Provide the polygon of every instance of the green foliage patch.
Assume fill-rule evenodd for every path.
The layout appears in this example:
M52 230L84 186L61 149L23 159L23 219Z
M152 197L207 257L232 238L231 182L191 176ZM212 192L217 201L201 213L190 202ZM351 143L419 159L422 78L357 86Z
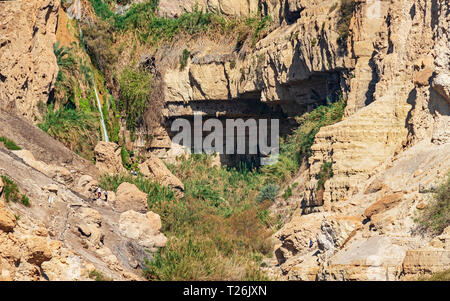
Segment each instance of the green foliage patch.
M63 107L58 110L53 110L53 103L48 108L47 113L44 117L43 122L39 123L37 126L54 138L62 142L64 145L83 157L90 160L94 157L93 150L98 140L98 136L99 126L97 116L95 113L64 107Z
M0 176L4 184L3 190L1 194L2 195L3 195L6 202L12 202L16 203L19 202L24 205L24 206L29 207L31 206L29 198L25 194L21 194L17 184L10 178L7 176L3 175L1 176Z
M298 170L303 160L308 158L311 154L311 149L316 135L322 127L334 124L342 120L346 104L342 97L339 101L320 106L315 109L310 113L306 113L297 119L299 125L292 135L280 143L280 154L278 162L272 165L264 166L262 169L266 183L282 183L290 179L293 173Z
M21 150L21 148L12 140L4 136L0 136L0 142L2 142L7 149L12 150Z
M130 130L134 130L137 126L143 122L143 116L149 104L150 96L153 83L152 75L142 70L135 70L129 67L124 69L119 78L120 93L119 110L126 115L127 127Z
M421 230L429 231L436 235L438 235L442 233L446 227L450 226L450 171L446 177L444 181L436 190L433 194L433 198L428 204L426 208L422 211L420 215L416 220Z

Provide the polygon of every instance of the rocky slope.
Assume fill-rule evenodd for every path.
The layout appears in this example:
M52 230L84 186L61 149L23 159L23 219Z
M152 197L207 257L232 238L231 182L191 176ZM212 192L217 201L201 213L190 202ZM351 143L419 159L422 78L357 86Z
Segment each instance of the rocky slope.
M99 273L103 277L116 280L142 280L140 271L146 258L151 258L152 252L165 245L167 238L160 232L161 222L159 215L147 211L147 195L141 192L132 184L120 186L116 194L110 190L107 203L103 199L95 200L93 195L99 172L95 166L62 147L59 143L30 125L22 118L0 111L1 128L16 129L29 128L28 134L36 133L37 138L41 137L51 147L42 152L42 142L35 143L32 139L17 140L20 146L27 147L31 150L10 151L0 144L0 175L6 176L17 184L20 192L26 194L30 200L31 206L27 207L12 202L6 203L5 193L0 199L0 275L5 280L89 280L93 273ZM114 153L102 153L98 149L98 158L109 158L102 162L107 165L111 165L118 160ZM49 154L54 156L60 154L65 161L54 159ZM7 187L3 180L0 184L0 193Z

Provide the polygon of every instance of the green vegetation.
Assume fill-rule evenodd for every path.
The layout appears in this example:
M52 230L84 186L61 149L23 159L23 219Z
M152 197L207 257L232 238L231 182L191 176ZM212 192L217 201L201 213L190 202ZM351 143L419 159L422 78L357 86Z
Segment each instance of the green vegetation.
M316 135L322 127L334 124L342 120L343 115L346 103L342 98L338 101L324 106L319 106L310 113L306 113L297 119L299 126L292 135L280 144L280 152L279 161L273 165L264 166L262 170L266 183L283 183L290 179L293 173L298 170L303 160L308 158L311 154L311 149Z
M450 171L446 177L445 181L437 188L432 199L427 206L421 213L420 217L416 218L416 222L418 223L420 228L425 231L429 231L436 235L441 234L446 227L450 226Z
M111 142L119 143L120 137L120 115L116 112L118 112L118 108L116 107L116 103L113 96L109 95L104 101L102 108L102 112L107 132Z
M65 104L70 101L75 104L75 99L77 92L78 85L76 84L76 80L72 77L76 74L77 63L72 51L72 48L61 46L59 46L59 42L54 44L54 52L57 62L59 69L55 84L55 98L63 104Z
M420 281L450 281L450 269L446 270L441 272L435 273L428 277L421 277L417 280Z
M184 182L186 195L181 199L176 199L172 191L141 177L121 176L104 176L100 182L101 187L108 190L116 190L119 185L125 181L133 183L141 190L149 194L148 200L149 210L157 213L162 217L163 232L169 239L167 245L147 264L144 274L148 279L157 280L268 280L260 268L262 257L270 254L272 249L267 239L273 232L267 228L275 225L267 210L271 203L270 201L260 203L256 200L261 181L260 174L254 171L219 168L212 167L211 157L204 155L194 155L188 159L182 159L175 165L168 165L172 172Z
M83 40L87 51L94 65L104 74L106 78L110 78L114 72L114 68L119 56L118 48L114 46L115 40L114 30L108 22L97 20L94 25L86 25L82 26L83 36Z
M16 203L19 202L26 206L26 207L30 207L31 205L28 196L25 195L20 193L18 186L12 179L6 176L2 175L1 178L4 184L4 186L3 191L1 195L3 195L6 202L12 202Z
M108 22L115 31L133 31L138 34L141 42L155 45L164 40L169 41L179 34L186 34L190 36L203 33L229 34L233 32L237 33L240 41L251 36L254 42L262 37L263 33L269 26L271 22L270 16L253 17L244 19L242 18L229 18L217 13L206 13L196 7L192 12L186 12L177 18L170 18L160 17L156 15L156 10L158 6L158 0L153 0L133 5L124 15L117 15L111 11L110 6L101 0L91 0L96 15Z
M93 159L93 150L98 140L98 134L99 128L97 119L95 114L90 112L64 107L57 110L53 110L53 103L48 108L47 114L44 118L43 122L38 124L39 128L46 132L54 138L62 142L64 145L77 153L87 159Z
M257 198L258 202L262 202L267 200L272 201L274 201L279 191L279 189L278 185L271 183L264 185L260 191L258 196Z
M127 127L130 130L134 131L137 125L142 124L144 114L149 105L150 95L153 83L153 80L151 75L142 70L135 70L127 66L122 72L119 79L120 93L119 110L126 115Z
M180 57L180 69L181 71L184 70L187 65L188 60L190 56L190 52L186 49L184 49L182 55Z
M97 281L112 281L112 279L106 277L101 273L95 270L89 272L89 278L94 280Z
M166 202L170 202L174 200L174 194L168 187L164 187L159 184L149 180L141 176L136 177L129 175L116 175L112 176L106 175L99 180L100 185L104 190L117 192L117 188L123 183L126 182L136 185L140 190L148 194L148 200L149 208L151 208L157 203Z
M332 162L324 162L321 167L320 170L319 174L315 177L318 181L316 190L318 191L325 188L325 182L329 179L333 177L333 175Z
M10 150L21 150L21 148L12 140L6 137L2 136L0 136L0 142L3 143L6 148Z
M349 34L349 30L352 16L356 6L356 2L353 0L341 0L340 11L340 21L339 19L337 30L339 35L338 39L338 43L342 46L340 47L346 48L346 44Z
M292 192L292 188L289 186L288 186L282 196L283 196L283 199L286 200L290 198L293 194Z

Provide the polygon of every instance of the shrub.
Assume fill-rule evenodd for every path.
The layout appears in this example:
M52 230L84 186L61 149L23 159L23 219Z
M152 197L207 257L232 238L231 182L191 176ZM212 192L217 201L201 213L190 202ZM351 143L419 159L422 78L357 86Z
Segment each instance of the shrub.
M177 18L172 18L160 17L155 14L158 7L158 1L154 0L136 4L131 6L124 15L117 15L110 10L109 6L100 0L91 0L95 13L117 31L126 31L130 30L135 31L142 42L155 45L162 41L170 41L177 35L183 33L191 36L196 34L212 32L216 33L225 34L235 33L243 39L251 36L253 45L262 37L272 20L270 15L245 18L226 17L218 13L204 12L196 6L192 12L185 12Z
M112 191L116 192L121 183L127 182L136 185L140 190L148 194L148 200L149 208L151 208L157 203L166 202L164 201L170 202L174 200L174 192L167 187L164 187L157 183L144 178L145 177L139 176L137 177L129 175L116 175L112 176L106 175L101 178L99 182L101 187L105 190Z
M4 184L4 186L2 194L3 195L6 202L12 202L16 203L19 202L28 207L30 207L31 206L29 200L29 199L25 194L21 194L19 190L18 185L10 178L6 176L1 176L1 178Z
M112 279L106 277L101 273L95 270L89 272L89 278L94 280L97 281L112 281Z
M93 63L102 71L106 78L110 78L113 73L114 66L118 59L119 54L114 44L114 30L108 22L98 20L92 25L82 25L83 36L83 40L86 47L87 51L91 58Z
M441 234L446 227L450 226L450 171L446 177L445 181L437 188L432 199L426 208L425 208L420 217L416 218L416 222L418 222L420 228L425 231L429 231L437 235Z
M286 200L290 198L293 194L292 193L292 188L289 186L288 186L283 194L284 201L285 200Z
M322 127L334 124L342 120L346 104L342 97L339 101L320 106L310 113L306 113L297 119L299 125L292 135L280 143L280 153L278 163L265 166L261 169L266 183L282 183L287 181L300 166L302 161L308 158L311 154L311 149L316 135Z
M278 185L271 183L266 185L261 189L257 199L260 202L262 202L266 200L274 201L278 193L279 189Z
M435 273L428 277L421 277L417 280L420 281L450 281L450 269L446 270L441 272Z
M94 113L64 107L56 111L53 109L53 105L50 105L42 123L37 126L54 138L62 142L66 146L78 154L89 160L94 157L93 150L98 140L98 132L99 126L98 121Z
M124 146L122 146L121 151L121 157L122 163L125 168L129 170L131 169L131 165L130 156L128 152Z
M320 170L320 171L316 176L316 178L318 181L316 190L318 191L325 188L325 182L329 179L333 177L333 175L332 162L324 162L321 167Z
M153 83L151 74L149 74L142 70L135 70L127 66L122 72L119 79L120 93L119 109L126 114L127 128L132 131L140 124L142 124L144 114L149 105L150 95Z
M15 142L8 138L3 136L0 136L0 142L2 142L7 149L12 150L21 150L21 149Z
M187 65L188 60L190 56L190 52L186 49L184 49L182 55L180 57L180 69L181 71L184 70Z

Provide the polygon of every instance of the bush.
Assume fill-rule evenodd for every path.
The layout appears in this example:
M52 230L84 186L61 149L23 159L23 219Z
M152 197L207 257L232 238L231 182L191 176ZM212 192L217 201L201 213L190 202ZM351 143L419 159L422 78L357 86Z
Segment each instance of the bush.
M172 18L160 17L156 15L156 10L158 6L158 1L154 0L136 4L131 6L124 15L117 15L110 10L109 6L100 0L91 0L95 12L99 17L108 22L117 31L124 31L131 30L135 31L142 42L155 45L162 41L170 41L177 35L182 33L190 35L194 35L210 31L222 34L236 33L242 38L251 36L254 43L262 37L272 20L270 16L262 16L247 18L230 18L217 13L204 12L197 7L191 12L185 12L177 18Z
M257 199L260 202L262 202L266 200L274 201L279 191L279 189L278 185L271 183L266 185L261 189Z
M106 277L101 273L95 270L89 272L89 278L94 280L97 281L112 281L112 279Z
M450 226L450 172L446 175L446 180L437 188L431 201L422 213L420 217L416 218L416 222L418 222L421 229L425 231L429 231L436 235L438 235L442 233L446 227Z
M190 56L190 52L186 49L184 49L182 55L180 57L180 69L181 71L184 70L187 65L188 60Z
M318 191L325 188L325 182L329 179L333 177L333 175L332 162L324 162L321 167L320 170L320 171L316 176L316 178L318 181L316 190Z
M0 136L0 142L2 142L7 149L12 150L21 150L21 149L15 142L11 140L6 137L2 136Z
M12 202L16 203L19 202L28 207L32 206L31 205L29 199L25 194L21 194L19 190L18 185L10 178L6 176L1 176L1 178L4 184L4 186L2 194L3 195L6 202Z
M421 277L417 280L420 281L450 281L450 269L446 270L441 272L435 273L428 277Z
M100 185L104 190L117 192L117 189L122 183L127 182L135 185L142 191L148 194L148 204L150 209L157 203L166 202L164 201L170 202L174 200L174 192L167 187L164 187L157 183L144 178L141 176L136 177L129 175L116 175L112 176L106 175L99 180Z
M151 75L142 70L135 70L127 66L122 72L119 79L120 93L119 109L126 114L127 128L132 131L139 125L142 124L145 111L148 109L153 80Z
M292 135L280 143L280 153L278 162L276 164L264 166L262 170L264 177L266 183L283 183L290 179L293 173L297 171L303 160L306 160L311 154L311 149L316 135L322 127L334 124L342 120L346 104L342 97L339 101L320 106L310 113L306 113L297 119L299 125Z
M119 54L114 44L114 30L109 23L99 20L98 20L92 25L82 25L83 38L87 51L91 58L93 63L102 71L106 78L110 78L113 74L114 66L118 59Z
M98 121L94 113L64 107L56 111L53 109L53 105L50 105L42 123L37 126L54 138L62 142L65 146L85 158L89 160L94 157L93 150L98 140L98 134L99 126Z

